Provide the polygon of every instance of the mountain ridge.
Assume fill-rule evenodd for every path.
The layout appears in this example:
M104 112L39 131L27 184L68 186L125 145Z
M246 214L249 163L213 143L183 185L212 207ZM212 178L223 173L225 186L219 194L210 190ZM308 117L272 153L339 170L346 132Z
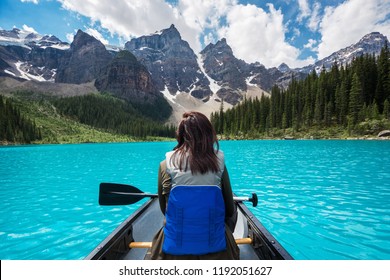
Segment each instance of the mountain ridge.
M78 30L77 34L76 34L68 52L65 52L64 57L59 63L58 70L55 80L55 82L69 83L80 84L92 81L94 79L98 76L103 68L111 61L112 57L103 44L92 36L80 30Z
M175 110L184 110L189 108L206 107L211 111L218 109L219 103L223 100L228 107L236 105L248 96L259 97L268 92L275 85L286 88L293 78L300 79L305 77L314 70L318 73L324 67L328 70L336 61L339 65L351 62L353 58L368 53L378 55L383 45L389 42L387 37L377 32L370 33L362 37L358 42L340 50L325 58L305 67L291 69L287 64L283 63L278 67L267 68L259 62L249 64L235 56L227 41L223 38L215 43L207 45L198 55L193 51L187 42L183 40L180 33L173 25L156 33L135 38L125 43L124 48L112 48L104 45L97 39L79 30L71 44L63 42L53 35L47 35L43 36L35 33L29 33L16 28L10 31L0 30L0 76L8 77L22 81L31 80L42 82L77 84L90 83L102 76L106 68L118 52L116 50L125 49L133 53L140 63L144 65L151 75L153 85L168 101L172 105L176 105ZM185 99L185 103L198 104L193 107L181 103Z
M317 61L313 64L300 68L295 69L300 72L309 73L314 70L318 73L321 72L323 65L328 71L336 61L340 65L350 64L354 58L358 57L364 54L370 54L374 53L377 57L386 42L389 46L389 42L388 38L379 32L372 32L363 36L358 42L334 52L330 55L324 58Z
M125 49L133 53L148 69L151 73L156 83L157 88L161 91L167 90L173 97L178 92L186 92L199 99L208 98L212 93L209 87L207 78L202 73L197 61L197 56L186 41L182 40L181 36L176 27L172 25L167 29L160 31L162 32L135 38L125 44Z

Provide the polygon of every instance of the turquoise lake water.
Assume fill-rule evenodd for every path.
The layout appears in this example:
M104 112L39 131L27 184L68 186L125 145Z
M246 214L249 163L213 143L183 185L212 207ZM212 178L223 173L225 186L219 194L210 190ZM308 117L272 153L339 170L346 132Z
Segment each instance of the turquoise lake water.
M264 225L290 253L295 259L329 259L333 260L352 259L390 259L390 141L283 141L272 140L268 141L222 141L220 147L224 151L234 193L241 196L256 192L260 198L258 208L249 207ZM165 153L174 147L174 142L156 143L100 144L22 146L0 148L0 259L82 259L144 201L131 206L98 206L98 187L100 182L111 182L131 184L147 192L156 193L157 168Z

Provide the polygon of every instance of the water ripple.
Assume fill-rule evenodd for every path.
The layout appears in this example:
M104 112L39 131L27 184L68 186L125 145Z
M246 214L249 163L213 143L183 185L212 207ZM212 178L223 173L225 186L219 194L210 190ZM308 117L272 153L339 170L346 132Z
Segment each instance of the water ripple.
M221 143L221 149L224 150L234 192L241 197L256 191L259 197L258 208L249 207L267 228L296 259L390 259L390 248L388 244L390 237L390 141L231 141ZM0 147L0 199L3 206L0 210L0 259L82 259L120 223L140 205L142 201L134 205L105 207L97 205L99 183L104 181L132 184L147 192L155 193L158 163L164 158L164 154L173 147L175 143L134 143L130 144L60 145Z
M251 172L245 171L245 191L258 193L260 201L259 207L253 210L265 225L289 251L295 258L302 259L390 259L390 248L387 244L377 245L384 240L390 241L389 205L390 197L390 142L348 141L296 141L290 144L283 141L254 141L245 149L235 149L225 157L232 159L228 166L233 165L233 181L238 183L240 189L242 184L240 168L249 168ZM241 165L235 166L234 157L240 157L242 162L246 162L246 167ZM252 162L257 158L256 163Z

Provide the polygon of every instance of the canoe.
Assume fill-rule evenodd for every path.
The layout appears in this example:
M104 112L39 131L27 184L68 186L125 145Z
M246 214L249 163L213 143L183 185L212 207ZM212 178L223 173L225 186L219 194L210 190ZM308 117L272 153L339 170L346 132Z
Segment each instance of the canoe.
M96 247L85 259L90 260L145 260L150 259L150 248L139 248L143 246L135 248L130 248L130 244L141 244L133 242L150 242L159 229L163 226L163 215L160 210L158 198L153 196L123 222ZM238 217L235 229L233 233L236 240L250 240L250 244L244 244L238 245L240 249L240 260L289 260L294 259L267 230L242 201L234 201L237 205Z

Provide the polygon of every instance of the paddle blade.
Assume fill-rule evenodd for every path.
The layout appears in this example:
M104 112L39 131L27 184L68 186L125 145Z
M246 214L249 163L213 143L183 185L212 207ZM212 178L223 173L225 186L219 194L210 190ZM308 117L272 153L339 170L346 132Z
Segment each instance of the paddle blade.
M99 191L99 205L126 205L135 203L142 199L146 197L150 197L150 195L144 193L136 187L129 185L110 183L101 183Z

